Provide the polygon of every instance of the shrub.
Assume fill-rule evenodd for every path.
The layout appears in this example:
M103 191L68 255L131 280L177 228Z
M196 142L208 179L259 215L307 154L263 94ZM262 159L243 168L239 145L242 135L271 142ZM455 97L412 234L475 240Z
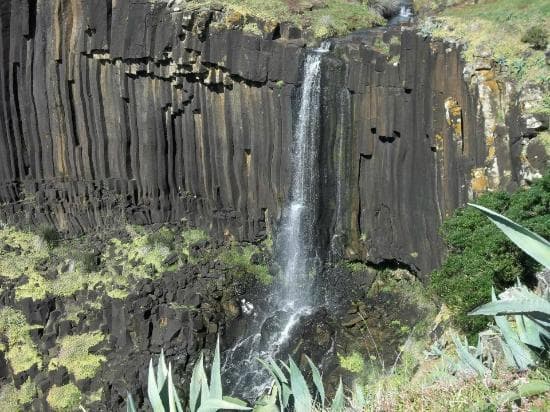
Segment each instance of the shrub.
M521 39L522 42L530 44L531 47L536 50L544 50L548 45L548 34L546 30L541 26L533 26L527 30L524 34Z
M469 311L491 299L491 288L493 284L499 291L512 286L518 277L529 284L533 279L538 267L535 261L513 245L502 232L494 230L491 222L475 209L470 207L457 210L453 216L443 224L442 233L449 250L448 258L441 268L433 273L431 279L431 289L451 310L455 324L466 333L472 334L481 331L485 326L488 319L467 317ZM521 189L512 195L502 192L490 193L480 197L476 203L501 213L546 238L550 237L550 172L528 189Z
M52 247L56 245L59 241L61 237L59 233L55 227L48 225L43 225L38 228L38 233L40 237L48 246L48 247Z

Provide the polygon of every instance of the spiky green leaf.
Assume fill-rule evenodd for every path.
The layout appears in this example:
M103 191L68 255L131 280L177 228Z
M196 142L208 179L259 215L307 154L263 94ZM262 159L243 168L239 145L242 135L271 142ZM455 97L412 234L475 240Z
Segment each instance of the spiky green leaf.
M222 399L208 399L203 402L197 412L205 412L221 410L251 410L251 408L247 406L242 406L242 405L226 401Z
M513 242L520 248L541 264L550 269L550 242L533 232L516 223L502 215L482 206L470 204L469 205L479 210L489 217L490 220Z
M271 389L270 393L263 396L257 401L254 407L253 412L279 412L279 409L277 405L277 400L280 399L278 385L274 384Z
M550 383L546 381L540 380L532 380L528 382L519 386L517 391L521 398L541 395L549 391L550 391Z
M215 351L214 357L211 370L210 389L210 399L222 399L223 394L222 394L221 371L220 350L219 345L220 343L218 335Z
M340 378L338 387L334 398L331 407L331 412L343 412L345 404L343 386L342 379Z
M315 386L320 397L322 409L324 409L325 401L325 392L324 387L320 373L318 369L310 358L306 355L306 358L309 364L312 374L312 378Z
M460 340L456 335L452 335L452 338L456 347L458 356L462 362L481 376L485 376L489 371L483 364L480 360L473 356L469 351L467 346L463 344Z
M127 402L127 412L137 412L137 410L132 396L128 391Z
M153 367L153 363L152 358L150 361L148 375L148 398L150 402L154 412L166 412L159 393L160 391L157 384L155 377L155 372Z
M195 412L197 407L198 400L200 395L203 381L205 379L205 375L203 361L203 354L201 354L199 358L194 367L191 378L190 387L190 395L189 406L191 412Z
M306 382L301 372L293 360L290 357L289 362L291 389L294 400L296 410L302 412L308 412L312 410L312 399Z
M166 363L163 349L161 349L161 353L159 358L159 362L157 366L157 382L158 388L163 388L164 385L166 381L168 375L168 371Z

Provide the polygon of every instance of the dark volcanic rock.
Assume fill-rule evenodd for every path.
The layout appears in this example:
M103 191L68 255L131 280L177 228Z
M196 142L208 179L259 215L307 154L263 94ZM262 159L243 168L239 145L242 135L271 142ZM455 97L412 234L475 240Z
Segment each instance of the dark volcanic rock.
M166 7L166 2L115 1L109 8L100 2L33 2L12 0L0 3L0 219L13 222L48 223L73 233L126 221L139 224L175 221L185 218L221 237L231 236L239 240L255 240L265 235L268 223L276 225L289 187L289 154L305 48L292 39L302 35L287 24L278 28L282 36L259 36L219 28L223 13L200 10L192 13ZM513 101L486 66L467 76L458 48L420 37L409 28L371 30L336 41L323 64L322 186L320 232L336 254L374 261L396 259L424 273L437 266L443 253L437 230L443 218L474 195L488 188L512 188L522 181L522 151L511 146L520 140L525 128L511 110L497 126L486 114L501 112L501 101ZM372 48L375 38L389 42L395 36L401 44L392 43L389 57ZM542 166L547 162L538 155L534 163Z

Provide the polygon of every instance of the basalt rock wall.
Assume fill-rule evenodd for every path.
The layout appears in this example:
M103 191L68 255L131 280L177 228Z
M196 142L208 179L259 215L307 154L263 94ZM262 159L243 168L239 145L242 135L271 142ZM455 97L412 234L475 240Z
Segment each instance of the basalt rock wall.
M289 188L289 157L304 55L309 52L299 31L287 25L262 26L263 37L234 28L224 10L182 10L163 1L123 0L4 0L0 6L0 220L37 225L50 223L71 234L123 222L142 224L186 220L222 237L253 241L276 225ZM492 77L491 66L466 74L458 49L420 37L409 27L368 31L334 41L331 52L323 59L323 119L319 170L321 175L319 231L332 254L377 262L399 261L424 274L439 264L443 251L437 230L443 218L478 192L493 188L512 188L521 182L522 152L519 142L526 128L515 116L512 92Z

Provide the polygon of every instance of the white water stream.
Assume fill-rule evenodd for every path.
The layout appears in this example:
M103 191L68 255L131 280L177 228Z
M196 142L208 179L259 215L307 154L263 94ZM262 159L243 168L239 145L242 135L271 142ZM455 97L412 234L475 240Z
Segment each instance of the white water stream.
M235 346L224 354L225 361L224 370L233 389L233 394L249 399L253 399L260 395L270 384L270 377L261 367L256 358L277 359L281 349L291 337L294 328L302 317L311 313L313 276L315 271L316 252L315 223L317 214L319 136L321 108L321 64L323 54L329 51L330 43L324 42L321 47L308 53L304 65L304 77L299 105L298 117L294 131L291 158L291 183L288 204L284 207L279 232L276 239L277 261L281 269L281 278L276 282L272 291L273 309L268 317L257 320L253 332L239 340ZM262 331L267 323L276 325L275 330L262 336Z

